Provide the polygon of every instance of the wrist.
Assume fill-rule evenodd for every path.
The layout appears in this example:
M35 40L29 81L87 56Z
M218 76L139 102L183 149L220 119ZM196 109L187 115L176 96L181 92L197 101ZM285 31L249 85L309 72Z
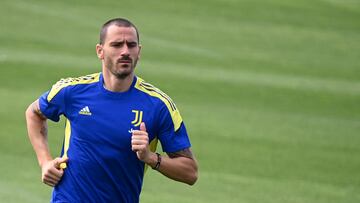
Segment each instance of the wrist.
M157 165L158 161L158 153L152 152L151 151L149 158L145 161L144 162L152 168L153 168Z
M160 154L158 153L156 153L157 157L157 161L154 167L152 167L152 169L156 170L160 170L159 169L161 162L162 158Z
M39 165L41 169L44 165L50 161L52 161L52 158L50 157L46 157L46 158L39 160Z

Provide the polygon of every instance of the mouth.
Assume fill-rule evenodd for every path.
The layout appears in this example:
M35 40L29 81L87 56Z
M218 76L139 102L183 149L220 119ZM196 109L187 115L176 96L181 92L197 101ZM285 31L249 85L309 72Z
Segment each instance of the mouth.
M125 60L121 60L117 62L119 63L130 64L131 62L132 61Z
M126 64L131 64L132 62L132 60L130 59L120 59L116 62Z

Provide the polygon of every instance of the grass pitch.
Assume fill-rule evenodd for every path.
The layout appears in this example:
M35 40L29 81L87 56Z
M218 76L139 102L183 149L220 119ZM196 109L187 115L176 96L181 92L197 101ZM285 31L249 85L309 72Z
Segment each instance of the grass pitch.
M0 118L2 129L0 133L0 202L48 202L52 190L40 182L40 171L26 133L24 113L27 106L61 77L78 76L100 71L100 63L95 56L95 46L101 24L110 18L122 16L130 19L139 27L143 48L142 57L137 69L137 74L169 94L179 107L191 137L194 152L200 164L200 176L196 185L191 187L171 181L150 169L146 175L141 199L143 203L175 202L182 203L228 202L271 203L285 202L294 203L312 202L321 203L347 203L360 202L360 135L360 34L360 2L352 0L311 0L288 1L232 0L164 1L36 1L3 0L0 7L0 59L1 99ZM56 124L50 123L49 136L50 146L54 156L60 154L64 123Z

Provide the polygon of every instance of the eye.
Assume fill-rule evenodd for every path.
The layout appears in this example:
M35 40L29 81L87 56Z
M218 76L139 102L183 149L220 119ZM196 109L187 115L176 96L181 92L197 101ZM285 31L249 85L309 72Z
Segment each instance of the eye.
M110 46L116 48L122 47L124 43L122 42L113 42L115 43L111 43Z
M118 43L110 45L113 47L120 47L122 45Z
M131 43L127 43L127 45L129 48L133 48L137 46L137 43L135 42L129 42Z

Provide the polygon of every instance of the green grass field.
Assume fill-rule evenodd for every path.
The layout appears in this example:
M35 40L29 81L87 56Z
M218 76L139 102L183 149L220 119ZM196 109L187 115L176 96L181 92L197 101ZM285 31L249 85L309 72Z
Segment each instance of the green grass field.
M216 202L231 203L360 203L360 0L302 0L294 1L272 0L238 0L130 1L70 1L2 0L0 4L0 95L1 99L0 118L1 125L0 138L0 202L14 203L23 202L31 203L48 202L51 194L51 189L40 182L40 171L26 132L24 113L27 106L61 77L79 76L100 71L101 66L94 53L100 26L108 19L121 16L131 19L139 28L143 47L142 57L137 69L137 74L169 94L177 104L186 123L200 167L199 181L192 187L172 181L151 170L147 172L141 197L141 203L183 203L187 202L200 203ZM54 156L59 155L62 143L64 122L50 123L49 136L50 147Z

